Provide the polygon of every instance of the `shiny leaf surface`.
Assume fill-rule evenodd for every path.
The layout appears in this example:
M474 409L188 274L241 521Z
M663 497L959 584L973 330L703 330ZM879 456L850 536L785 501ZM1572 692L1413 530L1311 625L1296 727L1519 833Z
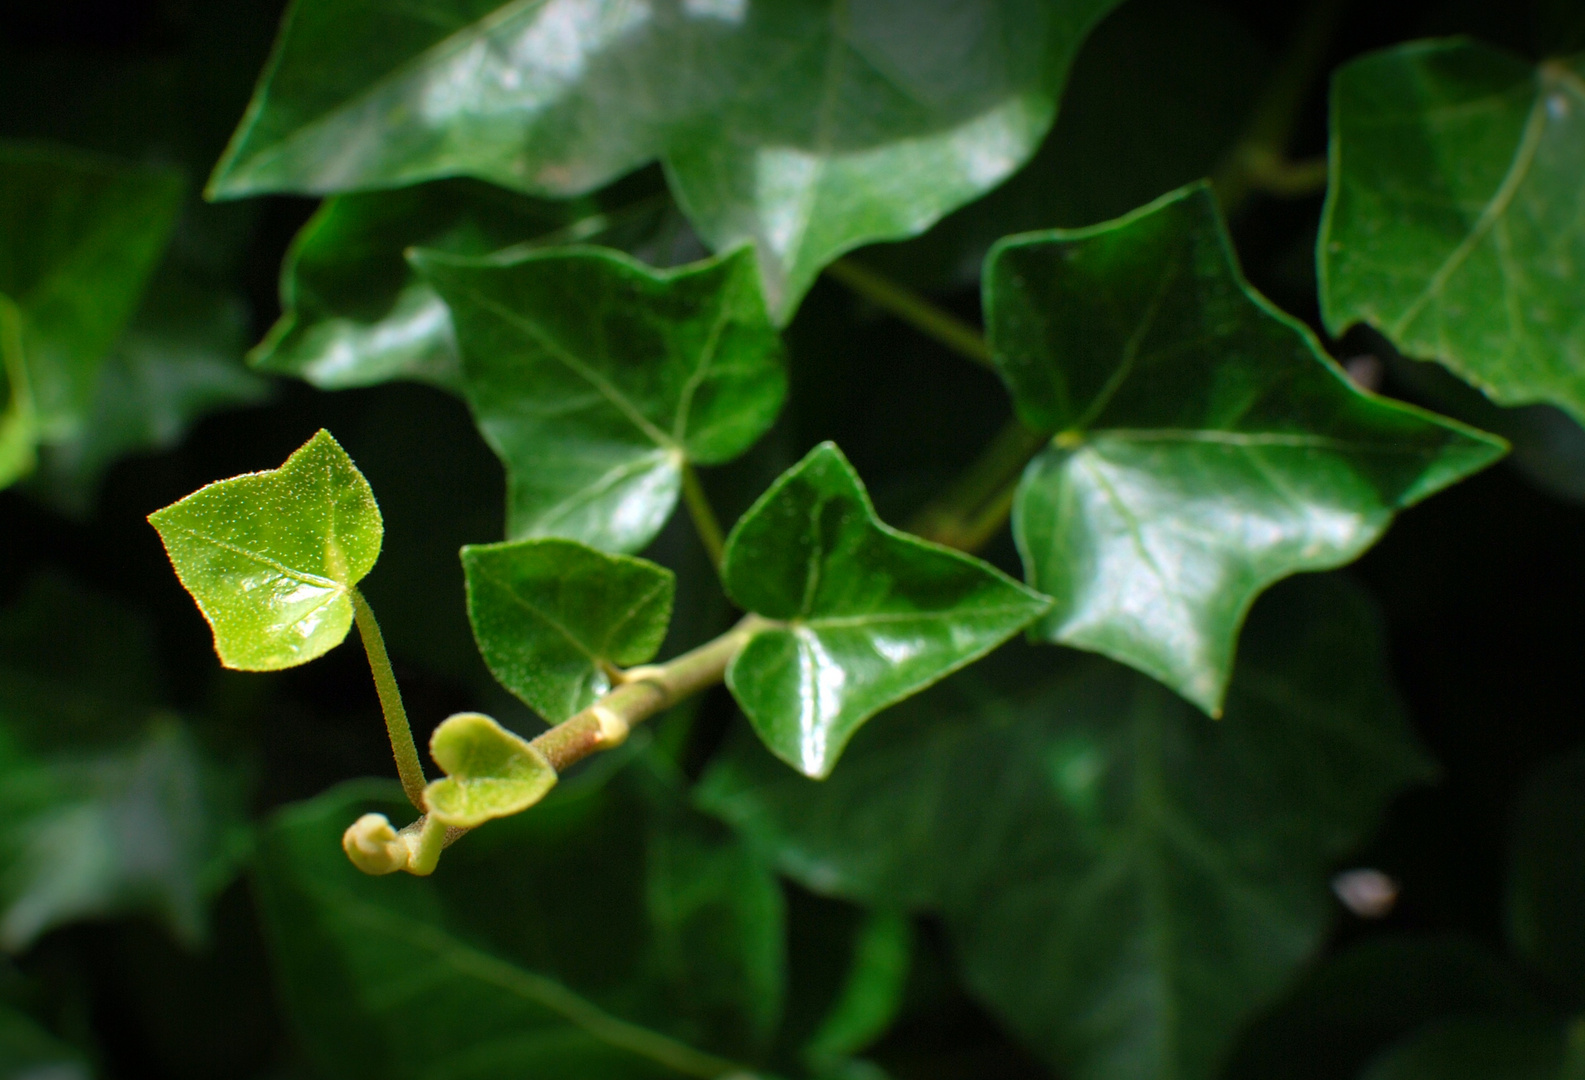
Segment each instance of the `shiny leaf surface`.
M557 773L544 756L529 743L481 713L464 713L451 716L436 728L430 743L430 755L447 775L444 779L430 783L425 791L425 802L430 814L448 826L472 828L490 820L519 813L541 800L557 782Z
M1066 1075L1085 1080L1215 1077L1240 1026L1277 996L1323 939L1333 906L1326 884L1334 863L1370 831L1389 797L1431 773L1392 700L1369 607L1338 581L1311 578L1286 583L1257 608L1223 721L1213 722L1162 687L1102 658L1025 647L1007 650L880 720L858 735L837 772L819 785L793 776L741 737L703 780L700 803L730 821L800 883L823 894L942 913L969 987L1004 1023Z
M1472 473L1501 456L1501 440L1355 389L1303 325L1275 310L1243 281L1211 193L1203 186L1184 189L1115 222L1088 229L1030 234L1000 242L987 263L986 300L991 341L1020 416L1031 429L1060 432L1028 468L1016 493L1012 524L1029 582L1057 600L1036 631L1041 639L1101 652L1150 674L1214 715L1221 707L1240 623L1257 594L1282 576L1346 564L1378 539L1397 511Z
M768 748L806 775L821 778L830 772L851 736L868 718L986 654L1042 614L1050 602L978 560L890 528L880 521L856 472L833 443L825 443L781 477L741 519L728 538L722 569L724 586L737 605L779 624L759 630L727 668L726 683Z
M641 664L653 658L665 637L676 589L674 573L642 559L605 554L575 542L549 539L464 547L462 560L467 582L469 615L481 653L497 679L550 723L559 723L588 706L611 687L611 669Z
M1552 60L1536 68L1503 51L1464 39L1413 43L1356 60L1337 72L1332 98L1331 186L1318 247L1323 317L1334 334L1357 322L1370 323L1407 355L1438 360L1503 404L1552 402L1585 421L1585 198L1577 179L1585 168L1585 59Z
M1030 154L1051 122L1070 61L1088 29L1114 0L991 0L985 3L805 0L725 0L637 6L612 0L570 0L527 5L483 1L462 6L430 0L396 9L364 0L304 0L293 7L263 85L212 182L213 194L233 197L269 191L330 192L395 186L462 173L534 194L562 197L591 191L659 156L697 229L718 251L755 240L773 310L787 317L825 262L866 241L912 235L1000 182Z
M218 481L148 517L163 540L179 579L197 603L214 633L216 650L224 666L245 670L276 670L308 662L341 643L353 621L352 589L374 566L384 534L379 511L367 481L328 431L320 430L279 468Z
M31 469L33 445L73 437L89 417L100 367L136 308L145 284L169 238L181 197L181 179L170 171L127 164L42 143L0 142L0 377L5 393L4 412L0 414L0 482L11 482Z
M281 318L249 357L259 369L300 377L324 389L338 389L406 378L461 390L461 361L449 312L432 287L406 262L407 249L418 247L460 255L483 255L514 245L519 252L560 244L594 243L627 251L650 265L671 266L706 254L680 214L663 195L608 213L596 212L593 199L558 205L522 196L474 181L452 179L393 191L359 193L329 198L295 238L281 271Z
M33 581L17 604L0 615L0 935L0 948L18 953L50 929L78 920L145 911L158 917L181 943L196 947L206 934L209 901L237 872L250 840L244 817L246 789L235 772L203 751L185 727L157 708L149 628L120 608L53 578Z
M718 1055L752 1053L778 1015L782 970L782 900L775 880L719 827L679 807L673 793L636 791L629 774L600 787L585 773L565 784L533 812L494 823L451 846L433 878L368 878L355 871L336 848L341 829L365 809L399 813L400 796L390 784L349 784L281 813L265 836L256 881L287 1007L308 1058L324 1073L353 1079L426 1076L444 1068L472 1076L662 1077L727 1075L735 1066Z
M782 346L765 310L750 251L744 250L671 271L654 271L612 250L574 248L493 259L464 259L423 252L414 261L450 307L462 348L466 392L482 434L508 468L508 535L514 539L557 535L608 551L637 551L658 533L676 504L685 464L726 462L751 446L772 424L787 392Z

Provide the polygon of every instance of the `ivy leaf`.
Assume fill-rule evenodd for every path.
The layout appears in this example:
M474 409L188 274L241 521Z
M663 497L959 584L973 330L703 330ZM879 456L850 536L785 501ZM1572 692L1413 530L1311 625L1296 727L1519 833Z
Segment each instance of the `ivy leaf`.
M1585 196L1577 181L1585 165L1585 58L1549 61L1536 68L1507 53L1465 39L1413 43L1360 58L1337 72L1332 99L1331 185L1318 247L1322 308L1326 325L1336 335L1357 321L1375 326L1403 353L1438 360L1502 404L1551 402L1585 422L1585 324L1578 315L1585 290Z
M724 463L748 449L772 424L786 395L783 347L765 312L751 253L746 249L674 270L654 271L612 250L568 248L491 260L416 253L414 262L449 305L463 350L466 392L482 433L508 469L508 535L514 539L559 535L608 551L635 552L654 538L676 505L685 465Z
M1356 390L1303 325L1275 310L1242 279L1212 195L1204 185L1182 189L1118 221L1087 229L1030 234L998 243L987 263L985 304L997 364L1028 427L1060 433L1027 469L1014 497L1013 528L1029 582L1057 600L1036 631L1040 639L1104 653L1155 677L1214 715L1220 712L1240 623L1258 593L1290 573L1338 566L1358 556L1384 532L1395 513L1490 463L1503 453L1501 441L1433 415Z
M153 912L184 945L197 946L206 934L208 901L233 879L251 841L245 818L246 787L233 769L205 754L185 727L157 708L150 628L122 609L56 579L31 581L18 604L0 615L0 945L20 952L48 930L76 920L136 912Z
M0 484L10 483L32 469L34 444L71 438L87 420L100 367L135 307L169 237L181 199L181 178L168 170L129 165L47 144L0 141L0 310L0 356L7 405L0 415Z
M427 786L424 799L429 812L446 826L472 828L491 820L516 814L539 802L557 782L558 774L543 754L525 740L503 728L491 718L477 713L460 713L447 718L431 735L430 755L448 776Z
M346 862L336 844L342 828L365 810L396 812L401 796L389 784L350 783L277 815L263 840L255 882L285 1004L307 1056L322 1073L355 1080L424 1075L464 1068L472 1075L644 1078L727 1075L740 1068L719 1055L752 1054L776 1018L784 975L782 901L778 882L718 825L677 805L675 792L644 789L630 769L598 786L588 771L563 785L533 812L497 822L448 849L439 874L409 881L364 877Z
M463 547L461 555L467 582L469 616L481 654L499 682L551 723L559 723L590 705L611 687L610 670L645 663L657 653L666 634L677 584L673 572L642 559L609 555L571 541L548 539Z
M399 190L351 194L328 199L297 235L283 263L280 288L283 315L249 358L261 370L300 377L323 389L339 389L405 378L461 390L461 363L449 312L432 287L409 265L404 254L413 246L460 255L484 255L516 244L520 252L559 243L597 243L627 251L656 266L697 259L704 252L665 195L608 214L596 212L592 200L557 205L470 180L447 180Z
M149 516L166 547L177 574L213 630L217 652L225 667L254 671L275 670L304 664L341 643L354 618L351 591L376 562L384 535L380 514L367 481L332 436L322 428L279 468L218 481Z
M965 6L953 0L771 3L724 0L642 7L602 0L521 6L488 0L461 11L435 0L397 9L364 7L337 0L305 0L292 10L254 103L210 183L213 196L236 197L272 191L325 192L397 186L461 173L538 195L561 197L589 192L657 157L698 230L718 251L755 241L773 310L785 320L821 268L840 253L871 240L909 236L996 185L1027 158L1052 120L1067 70L1088 29L1116 0L996 0Z
M1257 609L1224 720L1216 723L1151 681L1096 656L1011 648L860 732L839 771L819 785L788 773L743 737L712 764L697 795L701 805L725 818L796 881L824 895L941 913L969 989L1024 1041L1075 1080L1123 1080L1159 1076L1204 1080L1216 1076L1240 1027L1277 997L1323 940L1334 907L1326 883L1335 861L1364 839L1392 795L1431 773L1387 687L1379 634L1365 601L1335 580L1304 578L1286 584Z
M779 757L810 777L826 777L856 730L870 717L984 655L1045 612L1050 602L981 561L890 528L879 520L859 477L834 443L823 443L782 476L739 521L727 541L721 574L727 592L739 606L775 623L757 631L727 668L726 683L765 744Z

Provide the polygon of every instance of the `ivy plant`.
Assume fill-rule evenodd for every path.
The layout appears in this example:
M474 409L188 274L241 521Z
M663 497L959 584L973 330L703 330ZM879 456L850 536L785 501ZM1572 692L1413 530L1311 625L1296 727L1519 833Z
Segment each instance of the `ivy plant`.
M1049 1075L1088 1080L1575 1080L1585 1073L1585 775L1576 735L1480 695L1530 658L1480 654L1481 631L1538 621L1517 597L1529 572L1572 614L1577 536L1585 458L1585 22L1562 0L1534 2L1535 48L1464 6L1441 20L1502 38L1435 37L1320 0L1293 14L1177 0L355 0L162 5L126 66L0 39L0 453L0 729L0 951L0 1073L62 1075L890 1080ZM219 1032L238 1047L211 1069L165 1053ZM1467 896L1413 878L1435 860L1473 864ZM1544 638L1548 669L1577 671L1578 634ZM139 1002L145 1030L106 1019L111 983ZM1520 559L1490 538L1533 515ZM181 1002L141 985L198 970ZM1540 496L1500 469L1510 437ZM1463 551L1511 553L1487 578ZM1449 594L1480 615L1444 619Z

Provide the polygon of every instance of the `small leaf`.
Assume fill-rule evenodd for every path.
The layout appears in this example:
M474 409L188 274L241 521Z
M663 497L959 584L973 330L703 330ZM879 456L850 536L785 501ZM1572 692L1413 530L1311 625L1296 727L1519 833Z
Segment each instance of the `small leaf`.
M391 187L440 176L470 175L534 194L562 197L591 191L660 157L679 201L716 251L755 242L773 311L784 321L827 261L867 241L913 235L1003 180L1026 159L1050 124L1070 64L1088 30L1117 0L911 0L910 4L767 3L726 0L659 6L584 0L524 5L488 0L459 9L438 1L365 8L333 0L304 0L293 9L249 113L211 179L211 195L230 199L274 190L313 193Z
M740 606L779 624L758 631L727 668L727 684L766 745L781 758L811 777L827 776L854 732L871 716L986 654L1047 610L1050 602L979 560L892 529L880 521L857 474L834 444L825 442L787 472L746 513L728 537L721 573L727 591Z
M1287 582L1257 607L1223 721L1215 722L1157 684L1098 656L1015 645L865 727L830 780L815 784L782 768L745 736L715 759L697 791L700 805L720 815L793 879L825 896L940 913L968 989L1025 1043L1074 1080L1212 1080L1240 1030L1274 1001L1323 942L1336 905L1326 883L1336 864L1373 830L1392 795L1434 774L1395 703L1370 605L1341 581L1312 577Z
M673 572L642 559L605 554L572 541L545 539L463 547L461 555L467 582L469 616L481 654L498 680L545 719L557 724L587 707L610 688L610 669L648 662L660 648L669 623L676 584Z
M1256 596L1275 581L1297 572L1338 566L1358 556L1386 530L1395 512L1488 465L1503 453L1501 441L1430 414L1358 391L1300 323L1276 311L1243 280L1210 191L1199 185L1174 193L1120 220L1088 229L1039 233L1003 240L988 258L985 301L996 360L1027 426L1062 433L1029 465L1016 492L1012 524L1029 582L1057 600L1035 632L1041 639L1104 653L1157 678L1213 715L1220 711L1240 624Z
M489 717L476 713L460 713L447 718L431 735L430 754L447 776L430 784L424 794L429 813L448 826L471 828L493 819L517 814L541 800L558 781L557 773L541 752L522 738L506 730Z
M380 515L368 483L334 438L321 429L278 469L218 481L148 517L161 536L178 576L213 629L216 649L224 666L244 670L274 670L306 663L341 643L354 620L351 589L371 570L378 557L384 533Z
M772 425L787 391L781 340L767 318L750 251L744 250L670 271L655 271L612 250L568 248L491 260L416 252L414 262L451 308L463 352L466 392L482 433L508 468L508 535L514 539L559 535L606 551L635 552L654 538L676 505L685 463L722 463L744 452Z
M1406 354L1439 361L1504 405L1551 402L1585 422L1585 323L1578 316L1585 283L1585 193L1578 181L1585 166L1585 58L1547 61L1537 68L1501 50L1463 39L1411 43L1354 60L1336 73L1332 100L1331 185L1318 244L1322 310L1328 330L1339 335L1355 322L1369 322Z

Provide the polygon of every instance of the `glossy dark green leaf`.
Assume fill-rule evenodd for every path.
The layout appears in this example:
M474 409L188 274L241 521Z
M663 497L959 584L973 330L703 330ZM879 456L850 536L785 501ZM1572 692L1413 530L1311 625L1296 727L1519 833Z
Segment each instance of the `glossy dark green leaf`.
M892 529L880 521L856 472L834 443L824 443L786 473L742 517L727 540L721 579L736 604L774 623L759 630L726 669L726 683L767 746L782 759L812 778L828 775L851 736L870 717L986 654L1046 611L1050 602L979 560Z
M1585 755L1573 754L1545 765L1529 782L1518 803L1509 860L1508 919L1510 937L1519 953L1536 968L1576 994L1585 989Z
M157 710L150 629L128 613L58 580L33 581L17 605L0 616L0 947L19 952L48 929L76 920L134 912L153 912L186 945L198 944L206 931L208 902L235 875L249 840L244 816L246 789L233 769L210 758L174 718Z
M430 755L447 775L427 786L424 799L427 810L448 827L473 828L493 819L516 815L541 800L558 781L557 773L543 754L523 738L502 728L494 719L474 712L453 715L437 727L430 741Z
M1360 1080L1573 1080L1585 1064L1585 1055L1581 1054L1579 1036L1552 1020L1502 1017L1470 1017L1447 1020L1427 1027L1386 1053L1361 1074Z
M337 844L342 829L366 808L398 813L399 794L389 785L351 784L281 813L265 836L256 881L286 1005L309 1059L328 1076L385 1080L436 1075L610 1077L725 1076L736 1067L722 1057L754 1054L779 1009L783 949L781 898L776 881L719 828L675 805L675 798L635 792L631 769L602 788L586 774L565 784L533 812L494 823L452 845L432 878L366 878L348 865Z
M294 240L281 271L281 303L284 314L249 358L262 370L297 376L328 390L408 378L460 389L461 363L449 313L435 291L406 262L405 251L415 246L458 255L484 255L516 244L521 251L558 243L597 243L627 251L655 266L697 259L704 252L664 195L609 214L597 212L592 200L556 205L469 180L448 180L399 190L351 194L327 200Z
M276 469L217 481L148 517L160 534L177 574L213 629L216 650L224 666L245 670L274 670L306 663L341 643L353 621L352 589L375 565L383 538L383 524L369 484L332 436L322 429Z
M494 259L466 259L425 252L414 255L416 264L450 307L463 352L466 392L482 433L508 468L508 535L515 539L556 535L615 552L637 551L654 538L676 505L684 465L722 463L742 453L770 427L787 393L782 345L766 314L751 254L747 249L675 270L657 272L617 252L591 248L569 248Z
M1223 721L1213 721L1155 683L1101 658L1026 647L1008 650L872 724L855 739L840 769L820 785L793 776L742 738L705 775L700 802L730 821L798 881L822 894L941 912L969 987L1023 1040L1076 1080L1119 1080L1163 1076L1202 1080L1216 1075L1240 1026L1279 994L1322 940L1335 905L1326 884L1334 863L1373 828L1388 797L1431 772L1391 699L1371 611L1358 596L1330 579L1304 578L1285 584L1257 608Z
M45 144L0 142L0 353L6 405L0 416L0 483L10 483L31 469L33 445L73 437L88 419L101 366L136 307L145 284L169 238L181 197L181 178L167 170L126 164Z
M642 559L605 554L572 541L546 539L464 547L461 555L467 582L469 614L481 654L498 680L545 719L557 724L588 706L611 687L611 670L643 663L654 657L665 637L677 585L673 572Z
M1413 408L1357 390L1301 324L1275 310L1243 280L1210 191L1188 187L1117 221L1089 229L1028 234L998 243L987 263L985 302L995 358L1027 426L1059 433L1027 469L1017 491L1012 523L1029 582L1057 600L1036 631L1041 639L1101 652L1150 674L1214 715L1221 707L1240 624L1256 595L1282 576L1346 564L1377 540L1398 511L1499 458L1501 441Z
M614 0L576 0L524 6L484 0L461 7L432 0L398 9L359 0L302 0L292 10L253 106L216 171L211 190L224 198L273 191L329 192L394 186L463 173L535 194L565 196L590 191L658 156L665 161L672 187L700 232L718 251L756 241L773 310L787 316L825 262L865 241L911 235L1000 182L1029 155L1050 123L1069 64L1086 32L1114 0L992 0L967 6L947 0L868 0L854 5L827 0L707 0L636 6Z
M1355 60L1337 73L1332 96L1331 186L1318 247L1323 318L1335 334L1360 321L1380 329L1404 354L1440 361L1503 405L1548 401L1585 420L1585 225L1580 224L1585 198L1577 181L1585 166L1585 59L1556 60L1534 67L1507 53L1465 39L1413 43Z

